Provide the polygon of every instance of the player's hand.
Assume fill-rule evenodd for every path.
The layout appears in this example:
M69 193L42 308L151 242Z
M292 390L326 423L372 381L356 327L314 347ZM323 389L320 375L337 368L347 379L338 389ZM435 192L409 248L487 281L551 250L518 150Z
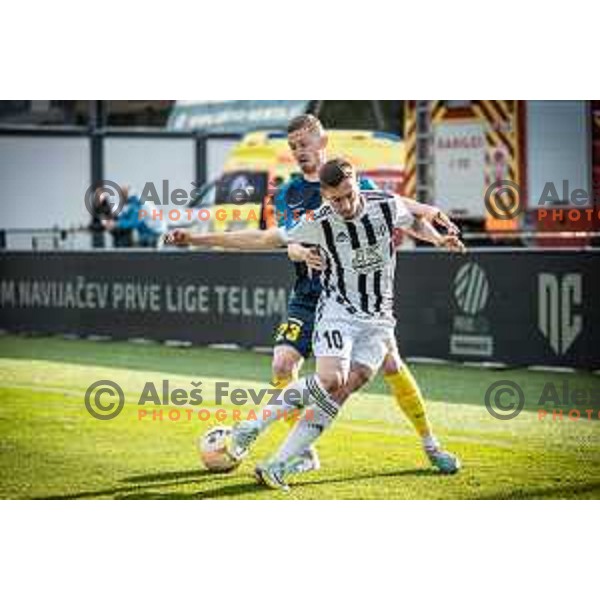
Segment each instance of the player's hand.
M304 246L297 243L292 243L288 245L288 257L295 262L305 262L309 268L317 270L323 270L323 263L317 248Z
M165 245L173 245L180 246L189 245L190 241L191 232L186 229L174 229L173 231L166 233L163 237L163 241Z
M446 235L441 237L443 238L438 245L438 247L442 247L447 249L449 251L463 254L467 252L467 250L462 241L455 235Z
M432 222L445 228L449 236L458 236L460 232L459 228L443 211L439 210L432 215Z
M304 261L310 269L316 270L320 271L324 269L324 262L320 254L318 249L313 247L314 248L306 248L307 252Z

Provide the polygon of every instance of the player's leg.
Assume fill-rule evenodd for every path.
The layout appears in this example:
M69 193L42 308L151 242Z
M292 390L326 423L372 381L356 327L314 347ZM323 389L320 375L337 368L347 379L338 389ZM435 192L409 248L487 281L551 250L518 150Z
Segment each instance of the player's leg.
M316 308L319 296L315 294L306 294L293 291L289 298L287 319L278 326L274 341L275 349L272 364L272 382L275 388L283 389L293 380L297 378L304 359L310 356L312 348L312 340Z
M304 360L310 355L315 313L316 299L297 294L292 292L288 306L288 318L278 326L274 340L275 346L272 364L272 385L282 391L296 381ZM261 432L279 418L283 410L296 408L291 406L265 406L260 413L256 422L243 421L234 427L231 443L230 452L238 457L243 457ZM317 470L320 465L316 450L308 448L297 466L299 471Z
M339 411L340 407L334 397L346 383L349 369L349 359L331 356L317 357L317 371L313 376L301 379L310 397L310 408L303 413L301 417L276 453L265 463L257 466L256 471L257 480L269 487L287 489L286 476L298 472L295 465L306 449L312 446L321 435L331 426Z
M374 327L368 322L352 321L344 314L336 314L336 310L317 325L314 353L317 358L317 372L313 382L309 387L314 404L311 418L302 418L274 458L272 462L285 464L305 445L316 439L329 427L352 390L357 389L369 381L379 368L389 348L388 340L389 334L386 327Z
M275 388L283 390L292 382L297 380L305 357L294 347L286 343L277 345L274 350L274 354L272 364L272 384ZM308 472L320 469L320 462L318 454L315 448L309 447L303 453L296 462L295 466L296 472ZM312 335L312 326L309 334L303 332L303 337L306 335ZM293 427L295 423L291 421L285 421ZM303 330L306 332L307 326Z
M420 389L410 370L400 357L395 340L391 338L388 343L388 352L384 359L382 369L385 380L392 392L400 408L415 428L422 440L423 448L431 463L443 473L451 474L457 472L460 468L460 461L456 456L442 449L441 445L434 435L427 414L423 397ZM338 392L335 399L341 404L352 394L368 382L371 369L355 361L352 366L347 385ZM369 355L372 348L371 344L359 344L355 347L354 360L367 362L372 361Z
M342 319L333 325L333 331L319 324L315 338L315 354L317 358L317 380L311 388L315 402L312 419L301 419L274 457L264 465L257 468L257 475L260 481L271 487L288 489L285 478L289 471L289 465L306 444L312 444L332 423L350 392L361 387L377 372L385 357L395 346L393 326L385 323L354 322L345 327ZM328 361L330 354L336 355L335 349L331 349L332 345L344 348L346 340L350 340L352 346L350 354L353 367L351 374L346 376L345 371L348 367L348 361ZM327 346L323 345L323 340L327 340ZM340 358L348 355L340 353ZM339 335L334 336L336 328Z
M283 389L292 381L297 379L304 360L304 356L297 347L285 341L285 329L283 334L279 333L283 327L287 328L289 325L289 320L280 326L276 340L275 345L272 362L272 379L271 384L278 389Z
M441 473L450 474L456 473L460 468L460 462L457 457L443 449L433 433L432 427L428 418L422 393L415 379L407 366L400 357L395 343L393 348L386 356L382 368L385 380L390 388L399 407L411 423L421 438L424 450L432 465L439 469Z
M352 394L360 389L370 381L374 374L373 370L369 367L355 362L352 362L346 384L332 394L338 405L342 406L349 397Z
M431 427L426 414L422 394L414 378L407 367L401 359L398 351L393 326L382 324L372 325L371 329L355 343L352 356L355 364L370 367L374 372L383 362L384 377L392 389L396 398L402 398L402 406L422 437L424 449L431 463L444 473L456 473L460 467L460 462L455 456L443 450L431 431ZM348 388L347 392L353 391Z
M301 379L286 389L296 389L307 395L310 410L305 411L276 454L264 464L258 466L256 472L258 480L271 487L286 487L285 475L295 472L294 467L298 457L329 427L340 409L333 396L339 393L341 388L347 383L354 337L357 333L347 313L342 313L334 307L327 305L320 315L315 327L314 344L314 351L317 361L317 370L315 374Z
M277 388L282 390L293 381L297 380L304 360L309 357L312 350L312 341L318 294L302 294L294 291L291 296L288 308L288 320L279 326L275 340L275 348L272 366L273 377L272 384ZM316 449L311 447L306 450L296 463L297 472L306 472L320 469L320 462ZM293 421L288 422L293 426Z
M401 359L398 352L394 350L385 357L382 369L384 379L393 395L398 406L413 426L421 438L425 440L433 436L431 425L429 421L421 392L411 372Z

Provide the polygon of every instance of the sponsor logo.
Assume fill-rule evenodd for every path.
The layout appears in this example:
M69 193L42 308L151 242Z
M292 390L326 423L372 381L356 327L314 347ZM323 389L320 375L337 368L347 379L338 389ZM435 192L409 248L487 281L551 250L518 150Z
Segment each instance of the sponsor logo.
M490 325L488 319L481 314L486 308L490 293L490 285L486 274L482 267L474 262L468 262L459 268L454 278L453 285L453 295L455 302L462 314L455 315L453 322L453 329L450 339L450 353L454 355L490 357L493 353L494 343L490 331Z
M383 268L385 263L381 249L379 245L357 248L354 252L352 262L352 268L360 273L365 272L370 272L381 269Z
M582 276L578 273L569 273L561 277L551 273L539 273L538 278L538 328L548 341L554 353L560 356L566 354L583 329L583 320L581 315L574 314L574 308L582 305Z

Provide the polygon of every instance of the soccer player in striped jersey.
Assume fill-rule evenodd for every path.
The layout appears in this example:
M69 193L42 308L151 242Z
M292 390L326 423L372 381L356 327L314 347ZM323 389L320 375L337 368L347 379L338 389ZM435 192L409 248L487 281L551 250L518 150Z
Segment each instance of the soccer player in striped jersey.
M386 357L392 357L399 375L405 368L397 350L394 328L395 320L392 312L395 268L394 229L400 227L412 235L441 247L460 251L465 250L457 236L440 234L428 222L414 217L400 197L376 191L360 191L352 164L342 159L335 159L325 164L320 171L321 192L328 202L312 218L304 217L293 229L279 229L282 242L317 245L324 260L323 291L319 303L313 343L317 364L316 373L289 385L286 390L296 390L301 399L308 393L312 401L313 418L300 420L273 458L256 469L258 479L270 487L287 489L286 477L296 457L306 450L331 424L355 383L350 381L351 365L360 365L363 381L368 380L378 371ZM246 423L244 435L239 437L240 447L236 449L243 452L273 417L264 415L257 423ZM455 472L459 467L458 460L453 456L453 467L446 472Z
M351 392L362 386L377 370L385 358L389 363L388 377L397 377L404 386L404 391L422 404L420 391L399 356L394 337L394 322L391 314L395 260L393 241L395 227L404 226L413 235L449 249L463 251L463 247L456 236L441 236L425 219L415 219L400 198L385 193L360 191L352 165L339 159L326 164L321 170L321 185L330 203L311 216L306 215L295 227L261 232L238 232L215 234L180 234L180 242L245 248L250 237L257 243L253 247L274 247L283 243L304 243L319 247L324 264L322 280L324 289L317 312L318 325L314 337L317 374L288 385L302 392L308 391L314 400L319 421L316 425L301 419L274 459L256 470L260 479L269 485L285 487L285 474L294 471L293 465L316 437L315 433L330 424L338 409ZM246 452L251 443L277 416L277 410L255 422L243 423L237 428L232 451L240 455ZM435 444L435 451L440 453L447 474L459 469L458 459Z

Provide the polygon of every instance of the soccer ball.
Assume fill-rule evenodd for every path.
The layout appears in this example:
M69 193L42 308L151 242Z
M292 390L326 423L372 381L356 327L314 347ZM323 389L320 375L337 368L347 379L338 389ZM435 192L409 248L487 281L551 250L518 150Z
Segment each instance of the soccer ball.
M228 426L218 426L211 429L198 439L198 448L201 460L205 467L212 472L222 473L234 470L241 463L241 459L233 457L229 450L231 442L232 428Z

